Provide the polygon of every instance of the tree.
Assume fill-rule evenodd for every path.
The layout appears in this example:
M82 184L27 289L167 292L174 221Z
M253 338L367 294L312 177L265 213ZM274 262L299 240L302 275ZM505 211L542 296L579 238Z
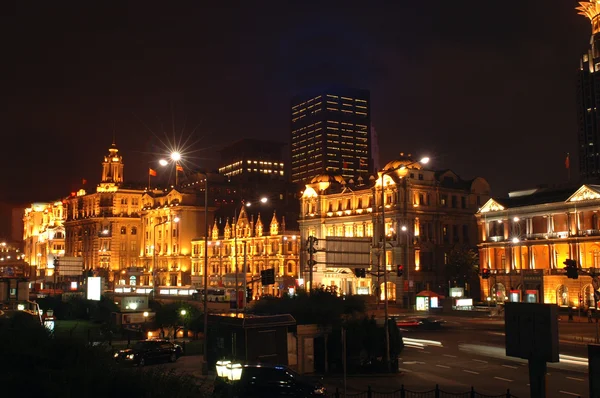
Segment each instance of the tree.
M298 291L296 295L292 296L286 295L280 298L272 297L264 297L254 303L251 312L258 314L291 314L296 320L298 324L317 324L323 326L339 324L346 317L356 314L364 314L366 311L366 304L363 297L354 295L350 296L340 297L334 292L321 289L314 289L309 296L304 290Z
M456 247L450 251L445 269L445 278L455 285L462 287L468 282L470 283L479 273L479 260L478 253L473 249L465 247Z
M0 358L10 358L0 362L0 382L3 387L3 396L21 396L72 397L79 396L92 398L99 397L201 397L210 396L189 376L181 375L158 368L140 370L123 368L113 361L111 353L100 347L91 346L76 340L62 338L50 335L35 317L22 312L9 319L0 318Z

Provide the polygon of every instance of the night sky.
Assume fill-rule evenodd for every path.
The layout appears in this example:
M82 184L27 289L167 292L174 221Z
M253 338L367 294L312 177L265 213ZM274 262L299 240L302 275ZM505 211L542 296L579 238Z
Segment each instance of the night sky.
M148 163L165 151L158 138L173 137L173 121L177 137L191 137L194 149L192 163L201 167L216 167L218 148L237 139L249 137L289 141L289 103L292 95L302 89L331 84L348 85L371 90L372 121L379 135L382 161L389 161L403 151L431 155L433 169L451 168L466 179L481 175L490 181L494 195L539 184L566 182L565 154L571 152L572 177L577 177L575 84L579 55L588 48L590 29L588 20L575 12L576 1L529 0L516 2L431 0L427 1L353 2L304 2L243 2L244 6L227 8L202 7L203 2L163 2L157 8L144 2L14 2L0 13L3 52L1 66L3 111L0 201L44 201L66 196L86 178L91 186L99 181L101 160L114 136L125 161L126 180L146 181Z

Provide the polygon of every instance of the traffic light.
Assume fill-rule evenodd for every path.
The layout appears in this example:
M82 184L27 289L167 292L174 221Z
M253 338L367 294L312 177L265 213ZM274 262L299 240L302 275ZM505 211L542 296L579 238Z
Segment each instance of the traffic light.
M576 261L571 259L566 259L563 263L565 266L566 274L569 279L578 279L578 267Z
M252 301L253 297L252 292L254 291L249 287L247 287L246 290L246 301L248 302Z
M364 268L355 268L354 270L355 276L361 278L365 278L366 276L366 269Z
M482 279L489 279L491 275L490 274L490 269L488 268L484 268L483 270L482 268L481 275Z
M397 276L400 277L403 275L404 267L403 265L398 265L397 268Z
M261 282L263 286L269 285L273 285L275 283L275 279L274 268L272 268L261 271Z
M318 245L318 240L317 238L313 236L309 236L307 242L307 252L312 255L313 253L314 255L317 251L317 249L313 246Z

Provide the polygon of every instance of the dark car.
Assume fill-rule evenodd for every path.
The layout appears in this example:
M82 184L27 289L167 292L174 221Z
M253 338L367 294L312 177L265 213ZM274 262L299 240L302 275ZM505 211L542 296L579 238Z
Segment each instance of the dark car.
M179 356L177 345L165 340L143 340L134 344L133 348L118 351L114 355L114 359L119 363L143 366L149 363L165 361L175 362Z
M284 366L254 364L256 365L245 365L242 370L241 379L233 384L233 395L237 397L259 397L263 398L270 397L293 397L297 398L306 397L320 397L326 395L326 390L322 384L316 381L298 374L292 370ZM218 394L219 390L227 387L224 383L220 385L215 385L215 393Z

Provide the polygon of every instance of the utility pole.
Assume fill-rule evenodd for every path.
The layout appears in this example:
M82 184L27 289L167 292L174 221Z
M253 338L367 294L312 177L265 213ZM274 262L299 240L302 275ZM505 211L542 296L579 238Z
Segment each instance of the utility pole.
M313 268L316 263L314 259L314 255L317 250L314 246L318 244L318 239L312 235L309 236L307 241L309 257L308 263L309 271L309 294L313 289Z

